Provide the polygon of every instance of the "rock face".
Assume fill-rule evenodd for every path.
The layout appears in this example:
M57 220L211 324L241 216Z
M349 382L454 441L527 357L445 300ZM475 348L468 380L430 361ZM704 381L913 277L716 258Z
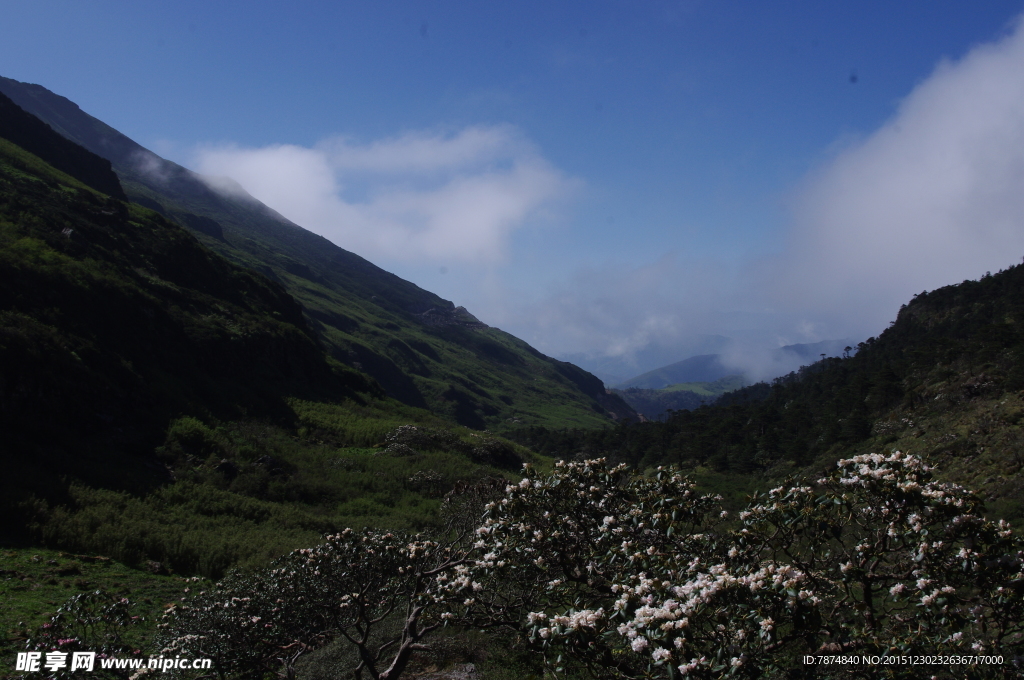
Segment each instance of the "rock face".
M469 328L488 328L488 326L477 319L462 306L451 308L432 307L416 316L426 325L439 327L448 326L457 326Z
M212 219L205 217L189 213L181 214L179 219L188 227L224 242L223 229L219 223Z

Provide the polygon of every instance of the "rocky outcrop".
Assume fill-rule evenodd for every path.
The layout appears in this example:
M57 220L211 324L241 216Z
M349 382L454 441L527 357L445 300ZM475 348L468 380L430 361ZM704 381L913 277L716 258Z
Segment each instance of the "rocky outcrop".
M452 308L432 307L421 313L415 315L424 325L439 327L452 326L483 329L489 327L477 319L462 306Z

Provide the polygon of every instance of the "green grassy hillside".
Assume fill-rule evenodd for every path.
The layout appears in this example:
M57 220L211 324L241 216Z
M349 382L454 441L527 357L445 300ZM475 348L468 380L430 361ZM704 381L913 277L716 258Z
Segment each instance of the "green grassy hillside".
M372 378L327 356L298 304L274 280L229 262L206 248L187 230L149 209L111 199L6 140L0 139L0 425L4 433L0 487L0 540L105 555L135 566L156 562L172 572L216 576L233 566L257 564L347 526L374 526L416 530L432 525L441 497L459 481L510 475L526 461L544 462L525 449L390 398Z

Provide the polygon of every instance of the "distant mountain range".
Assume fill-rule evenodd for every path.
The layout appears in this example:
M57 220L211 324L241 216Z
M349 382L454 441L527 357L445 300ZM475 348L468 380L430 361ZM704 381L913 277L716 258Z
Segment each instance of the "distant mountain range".
M626 381L632 376L637 376L678 361L683 358L699 355L720 353L734 343L733 339L719 335L695 335L669 343L651 342L636 351L614 356L603 356L595 357L580 353L562 355L560 358L578 365L597 376L608 386L617 385Z
M647 372L614 385L612 392L620 396L645 418L656 420L664 419L669 411L694 409L713 402L724 393L741 388L753 382L736 359L729 359L720 354L700 354ZM811 364L825 356L844 356L854 351L846 340L834 340L808 344L796 344L776 348L769 353L770 364L780 375L801 366Z
M712 382L726 377L746 374L743 357L731 357L721 354L700 354L650 371L613 385L617 389L639 388L656 390L680 383ZM781 375L826 356L843 356L845 347L851 346L849 340L830 340L815 343L787 345L771 350L769 356L771 363Z
M730 370L721 360L721 356L717 354L705 354L691 357L664 367L650 371L618 384L615 388L620 389L637 388L653 390L657 390L679 383L698 383L711 382L735 373L735 369Z
M646 420L665 420L673 411L698 409L702 406L714 404L721 395L745 387L748 383L741 375L729 375L714 381L679 383L658 389L648 389L637 387L622 389L612 389L613 393L618 394Z

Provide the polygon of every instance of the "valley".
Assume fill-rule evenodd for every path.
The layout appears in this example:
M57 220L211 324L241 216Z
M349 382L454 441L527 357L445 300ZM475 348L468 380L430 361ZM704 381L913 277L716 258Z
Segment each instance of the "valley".
M6 659L44 630L67 596L131 597L141 618L126 640L146 645L157 634L156 619L192 600L177 588L218 588L233 578L267 578L267 566L319 542L363 530L383 547L396 536L434 537L427 553L441 562L469 546L466 535L488 536L490 524L476 525L529 493L570 517L592 511L566 505L555 489L573 474L594 475L607 464L625 463L574 494L609 494L621 507L598 528L595 545L614 523L638 522L636 541L653 540L636 517L650 508L678 501L658 496L664 468L679 470L696 483L688 492L719 505L685 540L721 560L742 521L732 519L769 487L826 477L839 461L878 453L895 466L897 450L934 464L935 483L955 483L976 490L977 523L994 536L997 519L1024 527L1024 265L923 293L904 304L890 326L857 346L856 352L809 361L791 374L751 385L712 354L698 355L608 388L584 369L549 357L443 299L284 219L241 190L216 191L206 179L159 157L41 86L0 78L0 425L4 431L2 568L4 595L18 604L2 613ZM443 637L454 651L448 657L416 657L419 670L477 658L491 678L546 671L540 656L528 654L544 646L522 622L491 619L515 632L488 641L475 632L474 597L448 613L465 624ZM585 593L601 601L607 584L586 578L578 565L564 567L582 590L563 593L565 578L550 581L552 604ZM320 635L301 677L321 677L332 652ZM992 539L992 554L1004 550L1006 569L1020 567L1016 545ZM673 532L659 535L647 555L663 556ZM1019 630L1010 625L1001 645L1020 650ZM704 545L705 536L722 535L722 544ZM429 552L451 539L448 554Z

